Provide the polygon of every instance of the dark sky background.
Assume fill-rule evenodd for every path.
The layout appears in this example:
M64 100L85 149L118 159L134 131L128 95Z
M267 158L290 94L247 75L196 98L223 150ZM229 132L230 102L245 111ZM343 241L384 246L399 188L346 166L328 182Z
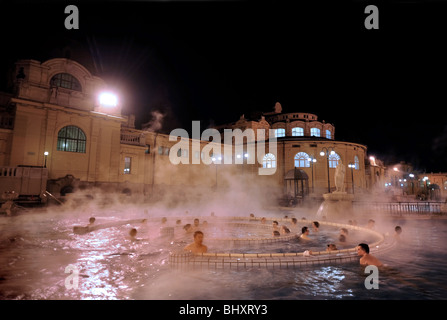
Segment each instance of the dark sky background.
M447 171L447 140L446 89L447 62L445 14L447 7L443 2L394 1L376 2L379 9L379 30L366 30L364 25L366 1L334 1L288 2L250 1L211 2L207 1L71 2L59 1L47 2L37 1L1 2L0 27L2 34L1 88L7 88L7 72L17 59L35 59L42 62L53 57L65 57L68 51L71 58L85 64L93 73L105 79L120 95L124 105L123 114L135 113L137 127L151 119L151 112L156 110L165 114L162 131L166 132L179 127L190 129L192 120L201 120L202 131L209 125L235 121L243 114L248 115L255 111L271 111L278 100L282 105L284 112L310 112L336 126L335 139L366 144L370 153L390 164L405 161L411 163L417 170L430 172ZM66 30L64 9L69 4L76 4L79 10L80 30Z

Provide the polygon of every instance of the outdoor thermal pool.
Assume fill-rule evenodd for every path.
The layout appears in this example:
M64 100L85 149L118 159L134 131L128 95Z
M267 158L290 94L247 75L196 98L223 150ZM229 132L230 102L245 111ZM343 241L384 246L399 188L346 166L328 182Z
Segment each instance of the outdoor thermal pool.
M397 219L376 217L376 230L389 240L392 236L395 224L402 226L401 240L387 250L376 254L388 269L379 272L379 289L365 289L366 274L355 256L350 260L339 263L294 265L290 267L266 266L251 266L223 268L172 268L170 261L173 252L181 252L183 247L192 240L192 234L186 234L181 226L187 223L193 223L194 216L193 209L189 215L166 216L168 221L162 225L163 212L153 212L149 215L143 210L128 207L124 210L117 207L113 210L107 209L56 212L37 210L10 217L0 216L0 299L9 299L231 299L288 299L447 299L447 250L444 245L447 239L447 219ZM269 225L273 219L281 219L285 213L256 213L268 218L266 227L246 228L228 222L213 225L213 216L198 215L202 224L205 218L209 223L204 242L208 247L208 252L286 253L325 249L327 242L337 242L338 228L322 225L318 234L311 232L309 236L312 240L304 245L295 237L264 243L250 243L219 241L223 239L267 238L272 237ZM101 229L83 235L73 234L73 226L86 225L91 216L95 216L97 224L133 219L148 219L145 224L127 224ZM356 247L358 241L376 241L375 237L359 235L349 240L338 249ZM73 270L79 271L77 287L68 289L66 284L73 285L67 278L73 275ZM132 226L138 230L137 238L142 240L133 242L125 238ZM305 222L298 216L298 226L311 225L306 221L312 221L312 215L307 213ZM160 228L167 228L175 231L170 237L160 235ZM358 225L366 225L367 217L357 217ZM259 223L259 221L244 221L242 223ZM280 225L288 223L281 220Z

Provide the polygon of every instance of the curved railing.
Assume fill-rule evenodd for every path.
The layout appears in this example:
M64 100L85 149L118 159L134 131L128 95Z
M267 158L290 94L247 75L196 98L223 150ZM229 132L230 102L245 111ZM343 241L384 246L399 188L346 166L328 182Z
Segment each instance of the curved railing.
M284 253L228 253L222 252L197 254L193 254L189 252L171 252L169 262L172 268L176 269L205 268L212 268L216 269L225 268L254 268L258 267L275 268L294 268L306 266L322 265L354 261L359 261L356 247L351 248L331 251L316 251L310 253L309 251ZM383 235L379 232L366 228L344 224L326 221L319 221L320 225L325 225L359 231L373 235L377 240L369 245L370 249L370 253L377 254L389 249L393 246L394 242L387 243ZM282 237L262 238L244 238L220 239L227 241L259 243L266 241L283 241L290 240L287 235ZM259 220L259 218L230 217L219 219L240 220ZM290 221L290 219L277 219L267 218L267 220ZM313 221L302 219L300 223L310 223ZM289 237L296 237L295 234Z

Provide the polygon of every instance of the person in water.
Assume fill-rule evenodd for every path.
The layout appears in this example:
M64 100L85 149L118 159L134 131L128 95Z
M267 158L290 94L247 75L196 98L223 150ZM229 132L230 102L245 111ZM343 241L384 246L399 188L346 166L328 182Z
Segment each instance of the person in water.
M194 242L188 245L184 248L185 251L189 251L194 254L199 254L208 252L207 251L207 246L203 244L204 235L202 231L195 231L194 234Z
M319 230L319 225L320 225L318 221L313 221L312 223L312 227L314 232L318 232Z
M357 252L360 257L361 255L360 261L359 261L362 266L366 266L371 265L378 267L379 267L383 266L382 262L378 259L369 253L370 251L368 244L362 243L360 243L357 247Z
M302 234L300 236L301 239L308 240L312 240L308 237L310 232L308 228L309 227L304 226L306 227L302 227Z
M193 227L192 225L188 223L189 224L184 225L183 228L184 229L186 233L192 233L193 231Z
M400 235L402 232L402 228L400 226L396 226L394 230L395 230L394 239L398 241L400 240Z
M138 239L136 237L137 233L137 229L136 228L132 228L129 232L127 239L131 241L137 241Z

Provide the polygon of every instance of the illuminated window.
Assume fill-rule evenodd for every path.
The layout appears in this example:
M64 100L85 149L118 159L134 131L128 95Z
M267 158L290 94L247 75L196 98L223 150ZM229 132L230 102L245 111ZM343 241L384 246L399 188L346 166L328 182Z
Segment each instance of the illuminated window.
M177 156L180 157L188 157L188 149L181 149L181 148L177 150Z
M58 132L57 149L59 151L66 151L71 152L86 153L86 137L84 132L79 128L75 126L67 126L63 128Z
M311 136L321 137L320 136L320 129L318 128L311 128Z
M304 129L300 127L296 127L292 129L292 136L304 136Z
M338 164L341 159L339 155L338 154L334 152L329 155L329 167L332 168L336 168Z
M330 130L326 130L326 137L327 139L331 139L332 138L331 133L331 131Z
M275 137L285 137L285 129L283 128L277 128L279 129L275 129Z
M131 172L131 157L125 157L124 160L124 174L130 174Z
M295 161L295 167L310 167L309 156L307 153L303 152L300 152L296 154L294 159Z
M171 150L167 147L159 146L158 149L158 154L161 155L169 155L169 150Z
M59 73L52 77L50 84L51 87L60 87L72 90L78 91L82 91L81 85L80 84L78 80L70 74L66 73Z
M354 159L354 168L355 170L359 170L359 160L358 156L355 156Z
M276 158L274 154L270 153L267 153L263 158L263 168L275 168L276 166Z

